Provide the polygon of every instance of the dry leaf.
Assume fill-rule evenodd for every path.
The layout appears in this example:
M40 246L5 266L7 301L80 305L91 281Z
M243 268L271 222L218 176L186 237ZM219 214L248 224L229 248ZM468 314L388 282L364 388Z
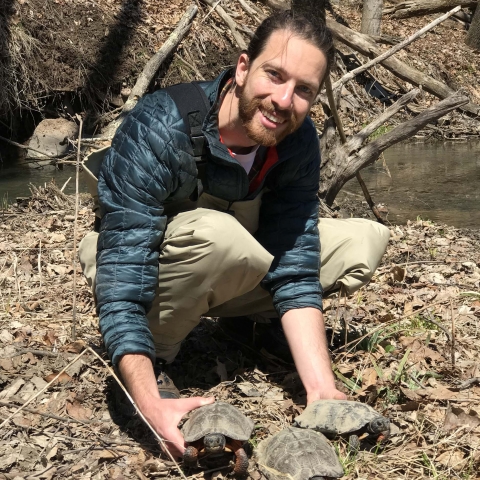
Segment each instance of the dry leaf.
M461 426L467 426L473 429L480 425L480 418L476 412L472 410L467 414L465 411L460 408L449 406L446 412L444 423L442 428L444 431L448 431L453 430Z
M82 406L79 401L76 400L72 402L66 401L66 407L67 413L72 417L79 420L88 420L92 417L93 413L91 409Z
M53 384L65 384L70 382L74 380L70 377L67 373L63 372ZM45 377L44 380L48 383L52 381L57 375L57 373L52 373Z
M447 451L438 456L435 460L442 465L446 466L444 467L454 468L463 461L464 457L464 453L458 450L452 451Z
M7 399L12 396L16 394L25 383L24 379L18 378L8 387L4 389L0 392L0 399Z
M394 266L391 270L392 275L393 273L393 278L395 282L401 282L404 280L405 276L405 269L401 267L397 266Z

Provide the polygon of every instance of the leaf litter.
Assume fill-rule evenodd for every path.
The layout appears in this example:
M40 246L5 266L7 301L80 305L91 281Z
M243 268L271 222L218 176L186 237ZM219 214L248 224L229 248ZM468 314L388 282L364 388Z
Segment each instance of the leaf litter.
M338 386L354 400L368 403L392 420L392 437L383 447L365 448L352 457L342 439L334 442L348 478L477 478L480 465L480 394L479 329L480 256L478 232L461 230L421 220L391 227L391 241L382 263L371 282L350 298L327 297L324 304L327 329ZM157 441L128 404L103 365L90 352L64 370L87 344L106 359L91 294L77 262L77 341L71 339L73 292L73 198L59 195L55 184L32 188L32 197L4 210L0 230L0 423L35 395L39 396L1 428L0 479L24 478L181 478L173 463L162 455ZM261 440L291 424L305 406L306 395L293 365L225 336L213 318L205 318L189 336L169 372L184 396L205 395L234 404L255 421L255 436L249 441L250 452ZM81 195L78 225L79 239L92 229L93 220L88 197ZM185 471L190 478L221 478L229 473L229 467L205 474L202 469ZM251 459L250 477L257 480L264 478ZM56 376L56 381L39 394Z

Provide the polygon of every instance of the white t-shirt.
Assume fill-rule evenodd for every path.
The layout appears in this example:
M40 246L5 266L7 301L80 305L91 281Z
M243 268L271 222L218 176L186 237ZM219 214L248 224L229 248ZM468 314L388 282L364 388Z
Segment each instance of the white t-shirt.
M237 160L240 165L246 170L247 174L248 174L254 162L255 156L257 151L259 147L259 145L255 146L252 151L246 154L236 154L230 151L230 153L235 160Z

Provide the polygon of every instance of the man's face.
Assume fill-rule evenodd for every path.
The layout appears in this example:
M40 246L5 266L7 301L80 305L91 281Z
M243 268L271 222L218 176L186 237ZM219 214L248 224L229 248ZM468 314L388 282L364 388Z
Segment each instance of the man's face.
M276 145L288 135L300 127L310 110L326 71L327 63L325 55L315 46L309 42L293 35L289 31L281 30L273 33L268 40L262 53L250 64L246 54L241 55L237 64L236 81L240 89L239 108L239 115L249 138L264 146Z

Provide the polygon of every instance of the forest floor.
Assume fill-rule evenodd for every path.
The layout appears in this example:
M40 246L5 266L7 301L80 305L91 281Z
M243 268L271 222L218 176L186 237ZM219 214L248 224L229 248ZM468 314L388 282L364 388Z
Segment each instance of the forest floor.
M354 400L367 403L392 420L392 436L385 445L349 454L344 439L333 441L345 470L345 479L480 479L480 364L477 357L480 346L480 234L418 219L405 225L391 226L391 241L382 263L371 282L349 299L325 298L327 329L338 386ZM11 480L66 478L85 479L182 478L176 464L161 456L157 441L137 416L131 416L115 401L119 391L107 368L93 352L105 359L92 295L77 263L74 268L74 198L60 193L56 187L36 187L30 199L0 210L0 477ZM121 92L131 88L147 60L162 45L186 9L190 1L142 2L67 0L23 0L17 4L16 25L36 43L36 63L31 65L38 84L25 84L25 90L44 112L59 105L50 97L35 97L35 91L70 92L71 105L86 114L93 105L97 129L113 118L109 113L123 103ZM255 433L249 444L252 451L259 441L291 424L305 406L305 394L293 365L226 336L213 318L205 318L189 337L169 372L184 396L212 395L235 405L255 421ZM457 89L465 89L474 103L480 103L480 58L463 44L466 33L461 24L450 19L400 53L398 57ZM189 36L160 72L154 88L182 81L210 78L234 63L238 49L233 43L230 32L214 12L202 5ZM340 110L348 135L355 132L384 110L382 103L366 94L362 86L351 82L346 86ZM457 111L418 133L421 138L466 139L480 134L479 122ZM384 20L384 34L406 37L432 20L434 16L403 20ZM76 237L79 241L93 226L90 199L81 195ZM361 10L358 2L333 3L333 8L353 28L358 29ZM396 116L380 133L437 101L424 91L408 110ZM383 85L400 95L412 87L378 66L373 72ZM221 2L247 30L255 28L257 20L247 15L237 1ZM231 468L217 470L205 465L206 470L185 470L188 479L223 479ZM249 470L252 480L264 479L252 458ZM76 294L76 341L72 336L74 290ZM322 107L315 107L312 115L321 130ZM12 417L17 409L36 395L30 403ZM261 2L253 2L267 13Z
M391 226L391 240L383 261L370 283L348 299L326 298L324 306L337 384L352 400L368 403L392 421L392 437L382 446L364 446L356 455L349 454L343 438L333 442L346 472L344 479L480 479L480 364L477 357L480 346L480 234L476 231L464 231L418 219L403 226ZM74 197L61 194L55 185L35 188L31 198L0 212L0 447L0 479L29 479L74 478L79 479L182 478L175 464L161 455L156 440L138 416L129 414L125 403L118 402L119 389L106 367L93 352L108 361L100 337L93 299L78 263L73 271L74 225ZM305 393L293 365L224 334L214 318L205 318L189 336L169 371L183 396L203 395L230 402L255 421L255 432L248 445L251 452L259 441L291 424L305 406ZM189 479L224 479L231 470L227 458L223 467L184 470ZM88 197L81 195L78 216L77 240L92 228L93 218ZM258 480L264 478L252 457L249 470L250 479ZM76 294L76 342L72 336L74 290ZM13 412L32 398L18 414Z

